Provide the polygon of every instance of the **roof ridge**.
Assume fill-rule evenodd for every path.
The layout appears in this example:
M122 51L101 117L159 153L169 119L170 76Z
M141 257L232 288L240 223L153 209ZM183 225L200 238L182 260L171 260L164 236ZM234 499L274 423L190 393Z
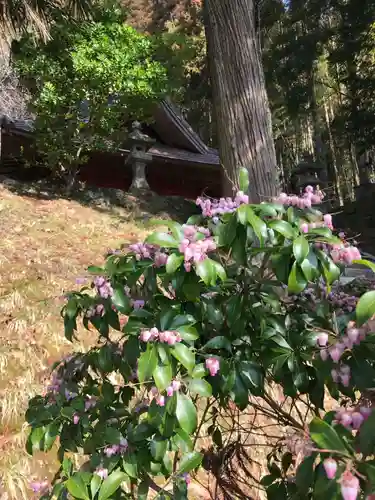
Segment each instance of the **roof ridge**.
M204 154L209 153L210 149L193 129L175 105L167 98L161 102L161 105L168 114L172 120L184 136L191 141L200 154Z

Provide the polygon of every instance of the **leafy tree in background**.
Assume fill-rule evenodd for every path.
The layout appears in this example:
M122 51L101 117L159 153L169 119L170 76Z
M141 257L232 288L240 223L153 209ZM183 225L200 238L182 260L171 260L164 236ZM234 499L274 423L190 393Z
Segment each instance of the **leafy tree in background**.
M156 46L152 38L138 33L124 23L123 13L119 10L110 9L97 13L97 20L80 23L67 22L61 15L51 30L52 39L46 44L35 43L35 38L28 36L23 38L16 51L16 64L21 75L28 83L33 96L31 103L36 117L35 125L37 148L50 168L67 179L69 190L73 184L80 165L86 158L85 153L91 150L106 150L119 147L126 138L126 125L134 118L140 119L149 117L153 104L164 96L167 89L167 72L161 63L156 61Z

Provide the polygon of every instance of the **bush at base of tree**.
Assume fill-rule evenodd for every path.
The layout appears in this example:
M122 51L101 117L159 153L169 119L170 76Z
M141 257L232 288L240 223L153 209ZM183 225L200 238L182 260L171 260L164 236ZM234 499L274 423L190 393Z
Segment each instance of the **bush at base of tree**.
M359 250L333 235L331 218L310 206L322 201L322 194L309 187L301 197L281 195L274 202L251 205L242 191L233 199L198 200L204 216L191 218L184 226L173 222L161 223L170 230L153 232L145 242L130 246L128 254L121 249L108 256L102 268L89 267L94 280L76 292L69 293L62 312L66 337L71 341L76 337L78 320L97 338L87 353L75 353L57 364L45 393L30 400L27 416L30 430L27 451L50 450L55 444L61 465L52 483L36 482L31 486L45 498L69 498L98 500L128 498L146 499L150 489L160 498L186 499L190 477L201 467L203 453L195 448L203 425L209 423L215 448L221 450L225 437L220 418L221 411L234 407L240 416L256 398L269 406L269 417L276 419L289 436L268 455L269 474L260 480L270 498L341 498L352 500L374 492L375 415L368 394L375 381L375 291L366 292L355 304L337 304L331 290L346 264L357 261L372 268L372 263L360 260ZM270 396L269 385L279 384L292 405L303 401L308 411L300 421ZM327 392L337 401L339 410L325 412L325 396ZM73 467L72 454L86 456L86 463L78 471ZM248 189L246 173L241 170L241 183L244 193Z

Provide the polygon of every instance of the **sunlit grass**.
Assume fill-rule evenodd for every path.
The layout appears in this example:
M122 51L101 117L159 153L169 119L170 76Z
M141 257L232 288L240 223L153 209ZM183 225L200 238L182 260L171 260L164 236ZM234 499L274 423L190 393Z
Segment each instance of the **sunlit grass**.
M61 297L65 291L75 287L75 279L84 275L88 265L101 263L103 255L108 248L115 248L124 243L137 241L146 235L145 229L121 216L120 209L114 214L98 211L75 202L63 200L41 200L14 195L0 184L0 395L0 500L14 500L32 499L33 495L27 486L33 477L50 477L57 466L55 452L29 458L24 448L28 428L24 422L24 414L29 398L43 390L52 362L73 348L64 338L59 313L62 304ZM89 340L86 333L80 348Z

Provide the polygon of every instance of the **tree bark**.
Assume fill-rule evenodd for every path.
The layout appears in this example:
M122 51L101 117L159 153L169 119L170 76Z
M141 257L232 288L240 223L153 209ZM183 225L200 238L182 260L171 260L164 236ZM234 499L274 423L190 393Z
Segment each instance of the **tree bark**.
M278 189L276 156L272 132L271 115L266 91L259 44L256 30L253 0L205 0L205 23L208 52L220 156L225 173L224 194L231 195L238 186L238 169L244 167L248 169L250 183L249 194L251 202L263 201L277 194Z

